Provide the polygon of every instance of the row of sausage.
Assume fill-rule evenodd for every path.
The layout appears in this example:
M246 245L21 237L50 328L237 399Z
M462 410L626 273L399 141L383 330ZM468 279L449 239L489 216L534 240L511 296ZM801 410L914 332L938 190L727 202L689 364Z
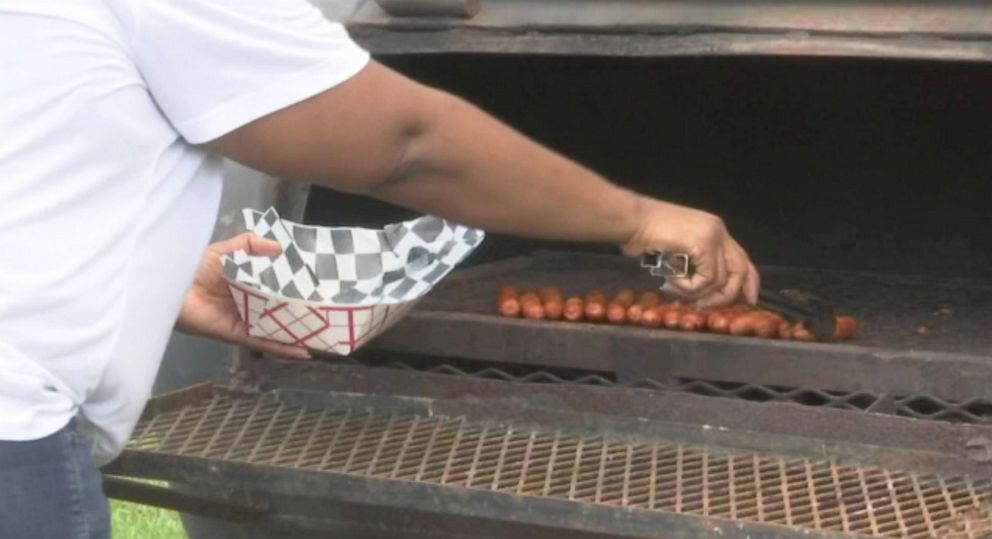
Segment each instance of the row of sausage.
M806 341L816 340L813 334L801 324L791 322L774 313L748 305L737 304L720 308L698 310L694 306L674 301L666 301L656 292L636 293L629 289L620 290L610 299L600 290L591 290L582 296L565 297L559 288L549 287L534 291L526 291L507 285L501 288L498 301L499 314L506 317L520 317L536 320L561 320L575 322L607 323L617 325L639 325L645 327L697 332L706 331L721 334ZM850 339L857 334L859 324L855 318L848 316L837 316L835 340Z

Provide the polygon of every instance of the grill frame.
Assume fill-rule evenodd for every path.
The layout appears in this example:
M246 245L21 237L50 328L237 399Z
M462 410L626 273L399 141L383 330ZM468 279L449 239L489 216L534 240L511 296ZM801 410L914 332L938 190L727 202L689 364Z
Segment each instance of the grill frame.
M233 386L244 390L276 389L310 406L326 406L338 401L331 394L355 394L373 403L380 399L399 399L416 411L429 404L431 412L458 415L470 412L481 418L500 417L526 421L551 428L566 426L580 429L608 417L610 430L634 436L650 433L653 422L665 423L668 436L678 429L685 443L728 443L743 449L761 450L769 435L792 445L776 446L777 451L817 451L825 442L842 461L883 464L897 461L899 467L980 476L992 476L992 464L975 446L975 441L992 440L992 425L923 421L913 418L824 407L809 407L779 402L762 403L707 397L684 392L616 386L608 387L566 384L534 384L334 363L257 359L249 360L258 378L248 385L242 382Z
M305 497L312 511L316 505L337 506L336 515L342 515L340 504L366 506L377 515L411 512L424 515L425 522L442 515L450 526L486 523L476 536L489 537L509 537L507 523L529 527L534 534L539 528L554 537L578 532L605 537L655 537L658 530L673 530L673 536L696 537L721 533L729 537L810 537L809 530L794 529L782 525L665 511L640 510L636 507L613 506L577 496L575 467L567 497L577 497L582 503L567 501L562 493L549 497L522 496L456 485L441 485L436 483L472 483L471 471L457 472L454 441L441 474L432 482L411 481L409 476L400 481L355 472L375 464L385 454L380 443L374 454L357 452L364 437L375 440L369 420L351 421L351 428L335 428L332 440L318 449L323 456L318 467L332 470L314 472L315 461L306 469L274 465L271 461L286 461L259 440L285 440L294 437L275 427L279 421L245 422L223 455L215 448L223 448L221 429L210 423L220 416L208 412L214 405L189 410L187 405L211 400L217 389L205 385L152 401L145 418L160 418L167 426L166 441L177 440L183 443L163 448L133 446L110 468L109 473L157 478L211 489L237 484L250 490L252 499L259 499L259 492L275 517L256 521L260 525L285 526L300 517L297 505ZM487 428L498 434L508 423L517 428L547 433L553 428L556 440L581 439L591 440L608 439L612 443L650 444L671 441L682 456L683 444L688 444L685 455L707 453L712 464L729 455L748 456L739 452L742 438L724 428L692 430L652 421L647 429L642 421L625 421L621 418L552 410L487 401L471 403L471 399L437 399L421 395L417 398L292 390L278 392L269 409L289 407L294 414L281 423L309 440L321 429L301 428L295 406L308 406L316 412L330 408L346 408L361 420L364 414L378 414L378 422L388 427L398 417L419 416L421 422L444 421L458 425L457 435L465 435L468 443ZM882 463L914 466L908 474L927 474L938 468L947 469L942 459L890 449L876 450L832 444L838 459L836 466L851 466L839 460L875 461L848 472L861 474L860 487L868 497L864 474L881 473L870 468ZM816 454L815 443L774 435L763 436L763 458L802 459L788 454ZM184 422L169 420L169 415L190 414L184 424L191 429L202 429L210 438L198 440L191 432L177 430L176 426ZM979 480L981 500L992 501L992 486L983 474ZM339 443L354 442L350 450L335 456L323 446L334 447ZM596 495L604 480L604 452L600 453ZM815 530L813 537L853 537ZM150 429L143 423L144 431L135 432L138 442ZM307 447L296 457L288 460L306 460ZM257 402L269 397L256 394L247 398ZM481 461L477 448L471 466ZM255 406L249 416L254 416L261 407ZM650 474L652 481L665 474ZM693 491L687 486L676 492ZM708 477L703 459L703 477ZM985 524L987 514L977 520ZM506 382L487 382L507 386ZM224 421L232 416L226 411ZM929 529L939 528L940 521ZM959 537L981 537L965 534Z
M751 402L795 403L805 406L828 407L857 412L869 412L930 420L984 424L992 424L992 401L988 398L976 398L961 402L948 401L928 395L902 395L874 394L862 391L842 392L821 389L814 387L785 387L752 383L733 383L672 377L662 380L646 378L624 378L608 372L564 369L447 358L443 359L392 353L386 354L362 353L339 360L347 364L377 368L383 368L526 383L588 385L604 387L625 387L654 390L683 392L712 397L740 399Z
M559 368L604 373L614 385L585 385L562 380L534 384L535 378L492 380L471 372L426 372L322 361L284 362L243 356L233 385L249 391L274 389L285 400L318 408L389 409L396 413L454 416L635 439L655 437L700 447L778 455L785 459L827 454L840 465L887 467L912 473L992 477L992 424L955 423L896 416L908 398L985 397L992 369L991 358L929 351L905 354L868 346L774 342L602 326L556 324L504 319L479 313L434 311L428 306L412 314L371 351L395 362L411 351L441 364L464 353L479 364L494 361L531 369ZM321 532L368 537L368 519L385 522L393 532L412 537L508 537L525 536L652 537L660 529L675 530L674 536L809 537L810 530L789 528L781 524L655 511L646 516L629 507L606 507L567 500L482 491L478 489L274 466L252 460L257 450L206 457L131 450L106 471L125 475L163 479L197 490L226 493L236 484L249 491L239 498L262 501L266 514L251 521L274 530L302 528L319 536ZM837 407L796 405L784 390L764 402L696 395L691 388L712 387L732 397L742 389L719 385L729 379L776 386L790 380L806 382L800 389L821 397L842 388L859 398L870 391L879 391L872 403L859 407L839 398ZM456 287L498 268L521 263L513 260L471 270L450 282ZM966 526L987 524L986 514L973 518L960 517L961 537L980 537ZM160 413L184 399L154 400L148 413ZM850 536L817 529L816 537ZM867 495L870 485L862 481L859 488ZM435 533L438 521L444 521L443 533ZM694 374L714 379L688 380Z

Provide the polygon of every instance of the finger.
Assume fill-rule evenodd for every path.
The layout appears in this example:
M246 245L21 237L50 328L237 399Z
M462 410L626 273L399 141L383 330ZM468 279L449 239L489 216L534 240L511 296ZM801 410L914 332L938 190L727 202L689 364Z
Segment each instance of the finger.
M306 348L298 346L280 343L252 337L248 337L244 339L243 344L248 347L274 356L289 359L311 359L311 354Z
M726 257L721 254L716 257L717 265L717 271L715 276L709 286L694 295L698 299L697 308L704 308L711 303L714 306L726 303L719 294L728 280L728 266Z
M672 284L671 280L667 280L660 288L662 292L669 295L682 296L681 290Z
M251 256L278 256L282 251L282 247L278 242L260 237L253 234L249 233L244 235L247 237L247 248L245 249Z
M720 253L717 258L717 271L711 288L709 293L722 289L728 281L729 265L726 254L722 248Z
M278 242L260 237L252 233L243 233L236 236L212 245L210 248L220 254L225 254L240 250L246 251L249 255L256 256L276 256L282 252L282 248Z
M736 241L731 238L730 244L726 261L729 276L727 281L722 286L720 292L721 297L729 301L733 301L737 300L741 293L744 285L747 281L747 276L750 272L749 262L746 254Z
M698 308L709 308L722 306L731 303L736 300L741 292L742 287L745 280L745 273L741 272L731 272L728 277L727 281L721 289L702 299L698 303Z
M693 291L682 291L682 296L691 299L697 299L710 297L724 286L728 278L728 267L727 260L721 248L714 258L715 262L715 269L712 275L704 275L707 279L706 284ZM680 283L676 282L677 287Z
M748 265L749 269L743 286L744 294L747 302L753 305L757 303L760 289L760 275L755 266L749 260Z
M668 281L675 293L683 297L692 298L702 296L712 287L718 270L717 253L712 251L706 252L695 249L690 254L692 260L695 265L695 273L687 277L673 278Z
M739 254L739 259L741 262L734 263L742 264L746 269L742 290L745 299L748 303L753 305L757 304L760 290L760 274L748 256L746 252L736 241L732 239L733 244L736 250Z

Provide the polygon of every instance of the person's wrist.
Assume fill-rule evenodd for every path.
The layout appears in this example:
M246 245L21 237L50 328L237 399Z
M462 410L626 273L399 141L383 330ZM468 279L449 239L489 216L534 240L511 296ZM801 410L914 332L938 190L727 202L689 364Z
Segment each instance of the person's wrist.
M645 249L643 238L649 219L650 208L652 200L636 193L630 192L631 200L627 206L628 210L624 212L623 227L623 232L619 246L622 252L627 256L636 257L641 255Z

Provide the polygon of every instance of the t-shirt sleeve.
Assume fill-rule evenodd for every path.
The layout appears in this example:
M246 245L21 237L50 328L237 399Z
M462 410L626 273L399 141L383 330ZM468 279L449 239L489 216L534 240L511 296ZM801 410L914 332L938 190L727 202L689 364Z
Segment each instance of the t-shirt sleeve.
M369 59L369 54L352 41L342 25L326 20L319 10L305 0L131 0L129 8L132 18L129 39L133 59L157 104L178 132L189 142L196 144L213 140L254 120L318 94L348 79L363 69Z

